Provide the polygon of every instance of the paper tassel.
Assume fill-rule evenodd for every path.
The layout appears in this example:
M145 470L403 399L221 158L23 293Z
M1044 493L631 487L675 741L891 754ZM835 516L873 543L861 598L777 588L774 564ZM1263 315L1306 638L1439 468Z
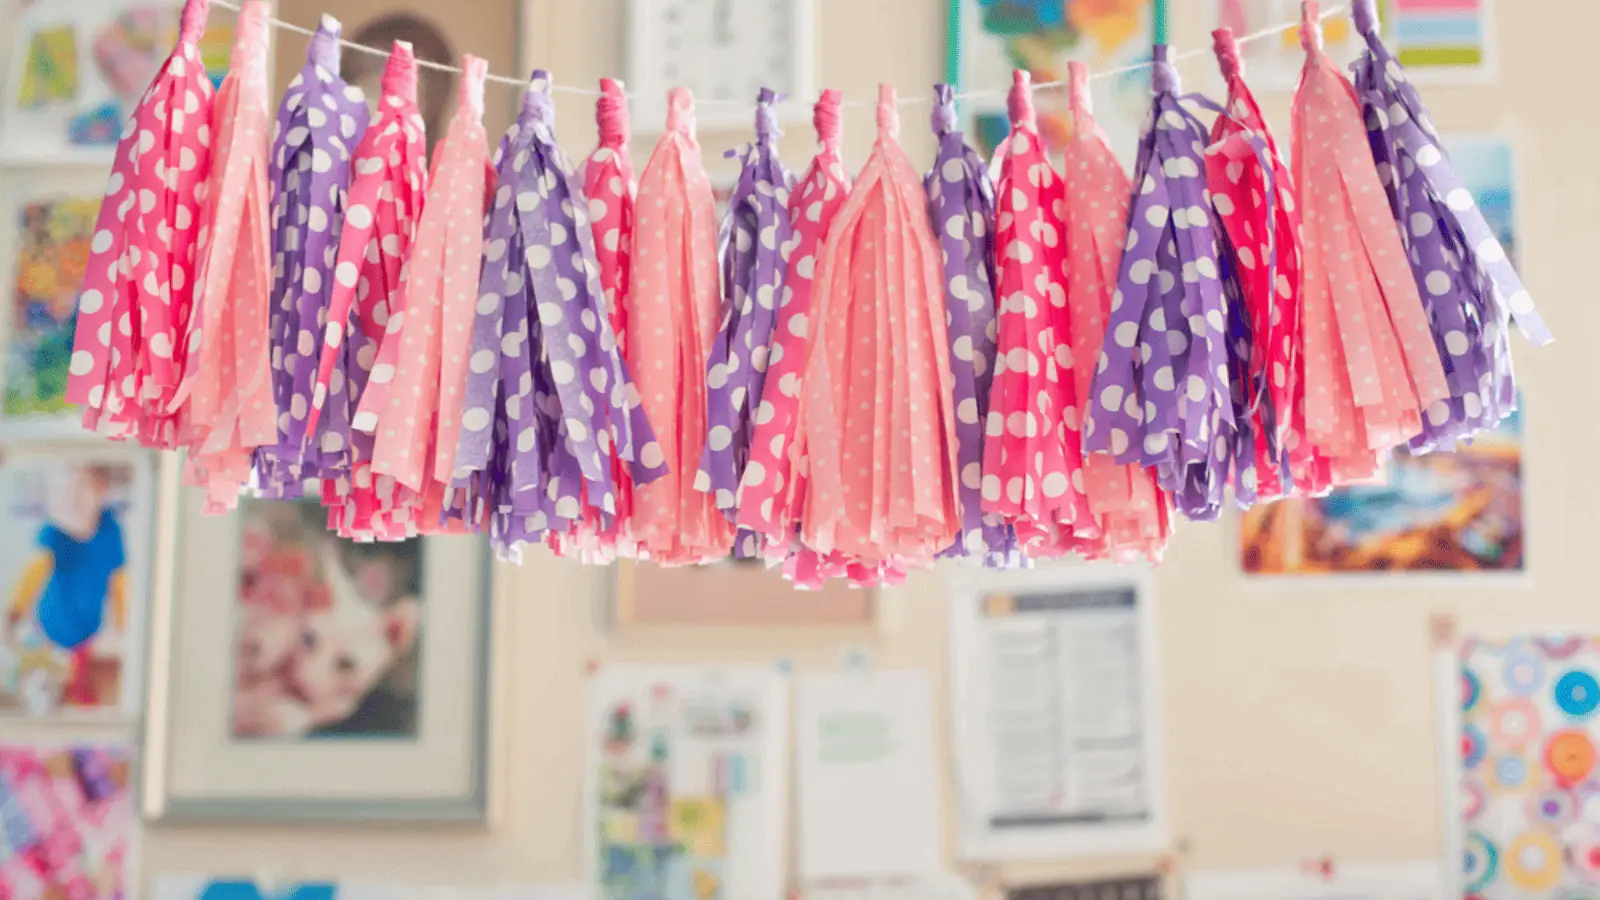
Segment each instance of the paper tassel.
M391 312L367 389L358 402L357 422L373 422L372 474L392 477L402 490L398 501L410 509L406 517L422 535L444 530L446 491L451 482L463 415L463 400L484 244L482 226L489 185L487 138L482 120L486 61L468 54L463 58L459 105L443 139L436 145L427 196L411 244L411 254L400 289L398 308ZM477 517L463 509L451 521L464 516L471 525Z
M1094 117L1086 67L1074 61L1068 67L1073 133L1066 147L1065 225L1067 314L1070 322L1071 377L1077 393L1077 422L1084 422L1092 397L1093 362L1099 358L1118 276L1131 191L1129 178L1117 160L1106 135ZM1101 541L1084 549L1087 556L1129 562L1141 555L1157 563L1171 535L1170 499L1157 483L1153 471L1137 464L1118 464L1104 454L1090 454L1084 458L1083 479L1089 510L1100 525Z
M1038 131L1027 71L1017 70L1009 99L1011 131L997 158L997 355L990 406L986 419L982 488L983 510L1013 524L1023 552L1032 557L1057 556L1095 541L1100 533L1084 497L1075 385L1069 377L1073 366L1067 314L1064 183L1052 166ZM971 422L976 418L975 405L957 409L958 420Z
M1323 51L1317 2L1305 0L1300 35L1307 57L1293 107L1293 170L1301 199L1304 285L1303 313L1307 438L1316 452L1327 459L1333 484L1351 483L1376 477L1386 449L1406 443L1421 432L1420 411L1450 395L1425 312L1371 156L1353 88Z
M1194 520L1214 520L1220 513L1232 462L1234 430L1228 368L1226 304L1204 175L1203 149L1209 135L1178 97L1178 78L1164 45L1156 45L1152 73L1155 101L1140 146L1124 253L1084 425L1086 450L1110 453L1118 463L1155 467L1160 485L1172 494L1180 512Z
M808 456L804 432L800 425L802 380L816 326L813 305L818 259L829 229L850 192L850 180L840 156L840 93L824 90L814 108L814 122L820 149L790 196L789 207L793 245L782 291L765 381L774 389L764 390L756 414L749 461L745 468L738 499L738 526L755 532L764 545L764 554L769 561L792 559L791 576L805 584L809 579L803 572L819 572L819 561L800 558L815 553L797 544L797 529L802 517Z
M201 216L211 164L211 124L213 93L197 44L206 27L208 0L185 0L176 47L132 113L123 131L91 244L77 314L74 351L70 361L66 401L85 406L84 426L104 435L166 449L176 446L178 437L171 403L184 374L188 353L185 341L198 278L195 268Z
M268 150L271 131L267 79L269 37L266 0L246 0L239 16L229 73L217 94L215 107L216 149L202 219L194 314L189 318L188 367L171 404L180 411L180 441L188 448L186 482L203 487L209 513L234 509L240 490L250 482L254 449L277 442L277 411L273 400L268 332L273 274L268 231Z
M867 163L828 234L820 265L814 320L817 333L803 385L806 399L802 416L811 455L804 528L805 543L822 554L839 553L868 566L898 562L923 568L953 543L959 527L952 391L938 244L932 236L921 182L897 140L898 124L893 87L881 85L877 112L879 135Z
M1517 397L1507 326L1513 318L1526 339L1538 346L1554 340L1500 243L1447 158L1415 88L1380 37L1374 0L1355 0L1356 25L1366 38L1367 50L1354 67L1356 88L1364 109L1369 141L1405 245L1448 382L1449 396L1426 407L1421 434L1411 440L1412 451L1450 450L1459 441L1494 427L1516 409Z
M793 243L788 201L793 178L778 156L777 139L780 135L773 106L778 95L762 87L756 106L756 141L730 153L743 161L719 238L722 266L722 323L711 348L707 371L709 429L696 481L712 494L714 503L732 522L737 520L737 493L750 456L755 411L762 404L771 357L776 317ZM753 531L741 530L733 547L737 558L754 558L759 548Z
M633 243L635 178L629 151L629 124L627 102L621 82L603 77L595 112L600 144L584 163L580 179L589 207L592 236L606 309L622 358L628 358L627 300L631 281L631 248ZM598 562L605 560L608 552L612 557L636 555L631 526L634 487L630 464L614 455L612 465L616 511L609 526L589 519L583 527L592 533L590 552ZM630 399L643 426L648 426L636 395Z
M324 503L330 507L330 524L341 536L390 540L414 535L417 523L397 507L397 489L392 478L374 475L371 468L375 414L358 415L359 403L370 381L385 384L395 377L394 365L376 366L377 353L392 316L402 310L401 282L411 251L411 239L425 199L425 128L416 103L416 63L409 43L396 41L382 78L382 97L376 117L357 148L326 319L326 328L306 431L315 436L325 454L344 454L344 478L324 483Z
M1249 354L1231 353L1235 414L1241 440L1237 455L1254 457L1254 468L1242 468L1234 489L1242 504L1279 498L1293 492L1291 472L1313 492L1327 477L1319 474L1304 437L1304 424L1293 419L1303 408L1304 384L1297 371L1301 363L1300 306L1301 271L1299 237L1300 226L1291 178L1260 108L1244 80L1237 45L1230 30L1214 31L1214 48L1229 92L1225 110L1214 122L1205 167L1220 230L1222 257L1243 302L1230 309L1230 334L1241 333L1229 346L1248 346ZM1291 465L1287 446L1297 448Z
M323 321L333 283L335 257L345 213L345 194L353 151L367 129L369 114L362 92L340 79L340 24L326 16L310 43L307 63L289 86L279 111L269 170L269 186L272 194L271 237L274 267L270 329L274 397L278 412L277 442L256 452L257 488L263 496L280 499L299 498L307 480L338 476L343 454L335 453L327 458L306 429L324 332Z
M498 188L489 216L457 461L457 489L467 492L467 509L489 511L492 541L504 558L519 559L518 545L572 534L586 518L597 518L608 528L616 511L612 458L634 463L636 445L647 462L660 450L647 424L638 418L632 383L622 363L604 304L587 209L578 181L555 142L549 73L536 69L525 94L520 118L501 144L497 158ZM658 475L653 466L634 466L634 483L642 485Z
M981 158L965 141L956 113L953 88L946 84L936 85L932 124L939 143L933 168L924 178L932 223L943 254L943 286L954 390L955 432L960 481L961 534L946 554L998 568L1017 563L1015 532L997 517L983 514L981 490L984 432L995 368L996 332L994 289L994 189Z
M630 327L629 366L637 375L644 408L652 425L663 438L660 458L646 450L645 463L666 466L672 474L635 491L634 529L641 555L663 565L692 564L724 559L733 547L733 528L708 492L710 481L700 477L696 468L707 445L707 361L714 338L719 297L716 246L715 201L694 133L693 100L689 91L677 87L669 93L667 129L641 176L633 252L634 278L626 313Z

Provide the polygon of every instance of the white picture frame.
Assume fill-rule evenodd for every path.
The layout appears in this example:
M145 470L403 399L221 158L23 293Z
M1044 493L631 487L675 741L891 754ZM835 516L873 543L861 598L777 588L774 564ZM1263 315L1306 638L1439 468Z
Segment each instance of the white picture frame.
M236 611L240 571L241 514L203 517L200 491L177 488L177 458L171 457L163 473L164 520L161 525L164 568L158 575L155 640L146 734L143 804L145 818L161 821L377 822L484 824L488 815L489 653L493 603L493 579L488 544L467 534L420 538L420 615L414 734L260 740L235 738L234 703Z
M1010 861L1162 853L1170 847L1164 753L1163 723L1153 579L1147 566L1056 563L1029 570L957 572L950 581L950 712L957 783L957 857L964 861ZM1133 708L1107 706L1095 711L1106 719L1123 723L1116 728L1137 758L1130 765L1142 778L1124 809L1099 815L1088 803L1076 810L1006 809L997 796L998 747L992 718L997 687L992 625L985 622L984 606L992 598L1040 598L1039 616L1068 616L1102 607L1083 622L1104 636L1128 628L1136 659L1122 661L1122 670L1111 674L1129 683ZM1071 778L1065 766L1049 771L1049 777ZM1037 627L1064 627L1041 617ZM1081 709L1063 717L1082 721Z

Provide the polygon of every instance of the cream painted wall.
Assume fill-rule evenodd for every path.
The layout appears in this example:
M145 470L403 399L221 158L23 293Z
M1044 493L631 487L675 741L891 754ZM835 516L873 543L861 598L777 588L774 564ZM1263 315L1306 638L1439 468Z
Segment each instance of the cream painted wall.
M1581 0L1499 3L1500 78L1492 87L1427 90L1436 121L1447 132L1507 131L1516 139L1523 171L1523 271L1562 341L1538 354L1517 347L1528 405L1531 575L1515 587L1290 587L1249 582L1237 575L1231 526L1183 526L1158 580L1170 800L1179 866L1229 867L1286 864L1314 854L1373 861L1431 856L1440 853L1429 616L1457 615L1467 629L1600 627L1593 549L1600 537L1600 482L1591 474L1600 387L1585 340L1600 334L1592 266L1600 241L1600 183L1592 168L1600 127L1568 77L1600 31L1600 6ZM499 570L492 828L480 831L153 827L147 832L145 870L370 876L463 884L573 878L582 870L579 832L584 673L587 660L796 662L800 667L832 665L839 641L823 631L680 631L618 640L597 624L607 573L536 555L524 568ZM855 98L869 98L880 79L920 96L941 75L944 0L818 0L819 79ZM592 85L600 75L620 73L624 0L529 0L522 23L525 63L547 66L566 84ZM922 575L887 596L888 620L871 647L881 665L924 667L942 684L945 664L944 590L938 575ZM559 135L574 157L593 146L592 106L561 97ZM1192 48L1204 41L1206 2L1186 0L1176 6L1175 43ZM1136 859L1020 867L1010 874L1106 873L1151 862ZM871 115L862 109L847 114L846 156L858 165L871 142ZM926 165L933 146L918 110L906 113L904 139L914 159ZM793 167L810 153L809 129L795 127L783 146ZM743 135L704 135L708 161ZM1202 59L1184 69L1198 87L1210 64ZM472 0L454 0L450 14L472 19ZM1268 104L1284 124L1284 97ZM650 149L642 140L633 148L640 165ZM954 803L947 777L944 806Z

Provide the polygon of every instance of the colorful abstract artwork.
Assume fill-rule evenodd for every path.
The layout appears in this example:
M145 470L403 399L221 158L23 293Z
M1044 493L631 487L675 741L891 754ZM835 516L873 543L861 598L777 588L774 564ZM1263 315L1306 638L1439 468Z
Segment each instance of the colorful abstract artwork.
M0 743L0 900L124 900L132 895L129 880L130 846L137 827L137 814L131 790L133 749L118 745L82 745L52 748Z
M783 888L781 881L785 698L779 673L756 670L718 673L703 669L657 670L613 668L597 675L592 696L596 749L593 780L594 882L598 900L781 900Z
M1489 0L1388 0L1393 19L1392 30L1399 61L1409 70L1430 75L1471 75L1483 69L1489 62Z
M64 400L73 340L77 296L82 283L101 197L67 195L24 199L10 210L16 230L10 270L13 274L9 329L4 372L4 416L8 424L66 418L76 423L75 409Z
M1240 554L1243 571L1257 575L1312 575L1401 572L1522 572L1525 566L1526 524L1521 414L1504 421L1500 428L1454 450L1412 457L1399 452L1390 461L1383 484L1340 488L1321 498L1284 500L1252 509L1242 516Z
M994 94L965 101L977 146L987 157L1009 132L1005 95L1014 69L1028 69L1036 83L1065 80L1068 61L1084 61L1092 71L1104 72L1149 60L1152 41L1150 0L950 0L947 36L951 49L946 78L964 91L986 91ZM1095 114L1121 156L1131 161L1150 102L1148 71L1135 71L1094 82ZM1062 149L1072 133L1067 91L1048 91L1035 94L1040 131L1053 150Z
M1578 636L1520 637L1500 644L1468 639L1460 650L1461 755L1462 895L1482 900L1590 897L1600 878L1600 780L1596 771L1600 718L1600 640Z

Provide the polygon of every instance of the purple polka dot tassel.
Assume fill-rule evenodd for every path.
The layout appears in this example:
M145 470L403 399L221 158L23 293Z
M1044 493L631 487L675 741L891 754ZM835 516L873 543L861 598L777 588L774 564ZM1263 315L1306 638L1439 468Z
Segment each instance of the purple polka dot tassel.
M486 224L483 264L464 400L454 485L470 518L488 515L492 542L504 559L520 559L520 545L571 534L592 513L608 523L616 510L611 454L634 463L636 448L655 444L648 427L636 414L637 401L604 306L586 203L567 159L555 143L549 73L541 70L534 72L518 121L502 141L495 161L499 185ZM644 484L661 474L647 466L633 465L635 483Z
M706 375L708 432L696 483L712 493L716 507L734 522L737 495L750 455L750 444L755 426L754 413L761 404L773 347L774 329L793 242L788 202L793 180L777 154L776 93L763 87L756 107L756 141L730 153L742 159L742 168L730 201L719 242L722 265L722 323L711 349ZM759 550L754 531L740 529L734 547L735 557L754 558Z
M956 114L953 88L941 83L936 87L932 126L939 142L933 168L924 178L931 220L943 254L944 297L956 411L955 432L960 479L958 490L961 513L960 535L945 555L999 568L1015 565L1019 560L1014 529L982 510L981 479L984 448L984 423L988 414L997 347L994 257L994 188L982 159L966 142Z
M362 92L340 79L340 23L326 16L310 44L307 64L291 83L280 106L270 164L272 254L274 266L270 328L273 389L279 415L277 444L261 448L256 455L258 488L263 496L280 499L301 497L305 481L339 475L343 453L324 454L321 442L313 440L306 426L323 338L323 323L334 278L334 262L345 213L352 154L366 130L370 116Z
M1417 91L1379 35L1375 0L1355 0L1353 12L1368 49L1353 67L1372 151L1403 239L1449 387L1449 397L1432 402L1423 412L1422 432L1410 441L1412 451L1449 450L1459 441L1494 426L1517 409L1517 396L1509 344L1509 325L1513 320L1528 341L1539 346L1554 340L1498 239L1446 156Z
M1229 375L1227 308L1202 154L1210 135L1178 96L1178 77L1164 45L1156 45L1152 76L1155 101L1140 144L1124 253L1084 424L1085 451L1110 454L1119 463L1154 467L1161 487L1171 492L1176 507L1189 519L1212 521L1220 514L1234 451L1235 425Z

